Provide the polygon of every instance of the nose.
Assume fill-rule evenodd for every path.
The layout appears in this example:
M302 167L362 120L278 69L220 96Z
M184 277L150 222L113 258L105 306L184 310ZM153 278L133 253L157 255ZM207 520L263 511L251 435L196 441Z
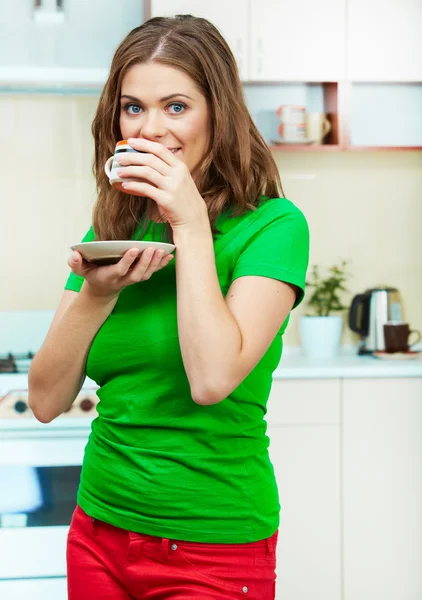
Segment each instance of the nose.
M164 117L159 110L151 110L145 114L144 118L142 121L139 133L141 137L152 140L163 137L166 132Z

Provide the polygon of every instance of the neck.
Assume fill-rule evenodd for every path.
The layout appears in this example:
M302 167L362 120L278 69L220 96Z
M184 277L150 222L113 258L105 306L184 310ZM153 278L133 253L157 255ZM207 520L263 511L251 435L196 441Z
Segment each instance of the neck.
M158 207L154 207L152 211L150 216L150 220L151 220L158 223L167 222L167 220L164 213L161 213Z

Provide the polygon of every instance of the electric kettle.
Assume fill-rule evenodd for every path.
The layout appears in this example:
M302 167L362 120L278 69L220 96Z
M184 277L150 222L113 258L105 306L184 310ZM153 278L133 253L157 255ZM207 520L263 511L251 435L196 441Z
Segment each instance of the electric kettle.
M359 354L366 354L385 350L384 329L384 324L388 322L399 322L403 321L403 307L399 291L395 288L385 287L377 287L379 288L367 289L364 293L356 295L352 301L349 312L349 326L351 330L359 334L363 337L363 343L359 350Z

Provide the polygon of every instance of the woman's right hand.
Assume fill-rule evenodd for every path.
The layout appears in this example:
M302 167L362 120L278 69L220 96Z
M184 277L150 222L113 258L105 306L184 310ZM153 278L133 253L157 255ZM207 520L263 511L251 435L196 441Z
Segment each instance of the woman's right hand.
M138 262L134 263L140 252L136 248L132 248L125 253L118 263L112 265L100 266L86 261L79 252L74 251L68 260L68 264L73 272L77 275L82 276L85 280L85 284L89 289L90 294L106 301L117 298L122 289L129 285L147 280L151 277L153 273L160 270L166 266L174 256L170 254L171 255L163 256L163 250L155 250L152 248L147 248L142 252Z

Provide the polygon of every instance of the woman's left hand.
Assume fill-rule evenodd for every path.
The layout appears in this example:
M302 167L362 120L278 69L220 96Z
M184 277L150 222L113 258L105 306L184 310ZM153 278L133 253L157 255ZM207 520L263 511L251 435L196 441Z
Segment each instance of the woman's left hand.
M116 173L122 178L136 178L140 181L123 183L122 187L130 194L147 197L155 201L161 214L165 215L174 232L181 229L193 232L210 228L206 205L198 190L186 164L162 144L141 138L131 138L127 140L129 145L140 152L133 152L121 153L116 160L123 166Z

